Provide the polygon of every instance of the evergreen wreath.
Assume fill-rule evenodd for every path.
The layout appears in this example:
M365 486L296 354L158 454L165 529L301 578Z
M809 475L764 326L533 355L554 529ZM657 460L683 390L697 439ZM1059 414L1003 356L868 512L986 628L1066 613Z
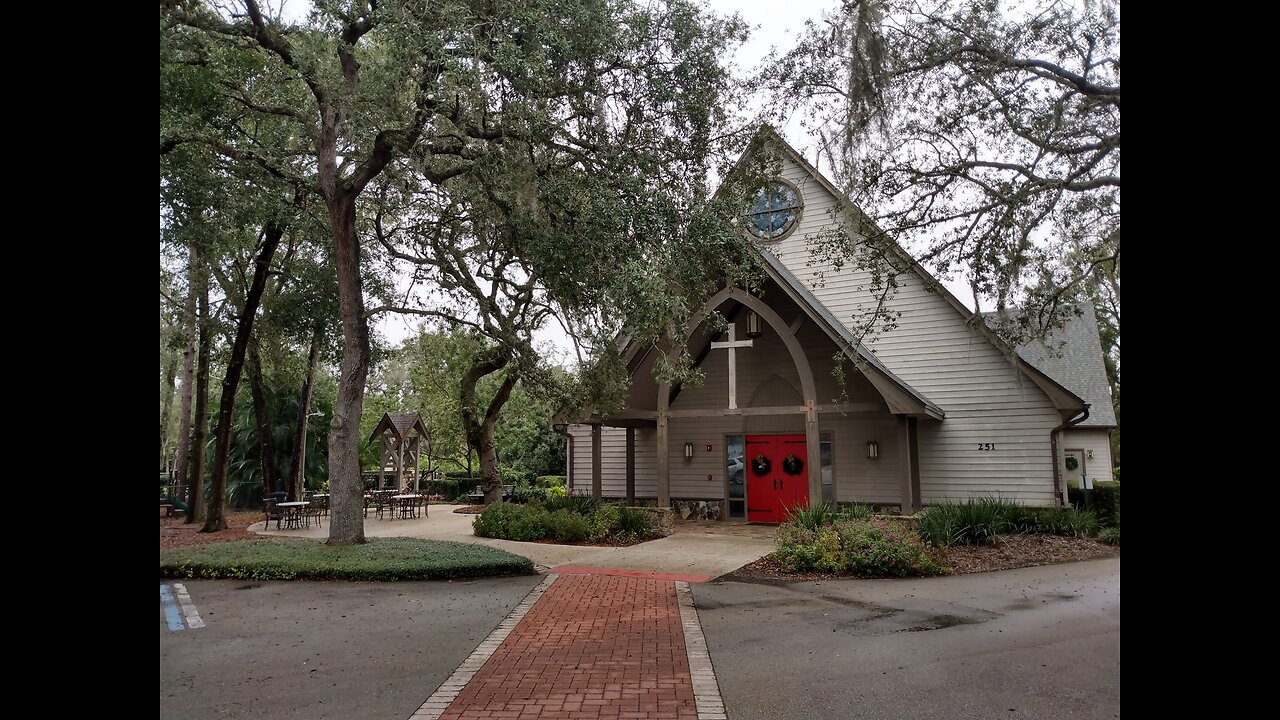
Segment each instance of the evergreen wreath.
M1076 470L1079 466L1079 461L1074 457L1067 457L1065 461L1065 466L1067 470L1072 471Z
M763 476L768 474L771 468L771 462L764 454L757 454L752 460L752 471L758 476Z
M799 475L804 467L804 462L794 454L789 454L782 462L782 468L788 475Z

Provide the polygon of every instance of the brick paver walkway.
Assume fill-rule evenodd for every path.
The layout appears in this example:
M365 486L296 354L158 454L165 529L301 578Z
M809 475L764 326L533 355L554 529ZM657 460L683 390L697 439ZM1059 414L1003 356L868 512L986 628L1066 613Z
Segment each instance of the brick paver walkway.
M695 720L698 716L674 581L600 575L567 575L558 577L440 716L448 720L514 718L543 720L615 718Z

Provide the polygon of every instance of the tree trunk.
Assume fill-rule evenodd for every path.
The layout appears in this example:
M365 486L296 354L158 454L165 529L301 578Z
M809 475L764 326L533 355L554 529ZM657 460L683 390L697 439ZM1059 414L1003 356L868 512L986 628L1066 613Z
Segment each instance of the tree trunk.
M191 428L197 336L196 324L197 306L196 276L199 257L197 248L194 244L189 251L188 290L183 318L185 339L186 343L183 355L183 367L179 425L172 482L180 487L185 484L188 477L188 455L191 443Z
M335 262L343 336L343 351L338 390L329 437L330 508L329 545L346 545L364 543L364 508L358 449L363 399L370 359L369 329L363 300L359 245L355 228L355 192L337 191L326 195L335 245Z
M177 368L177 357L173 356L166 365L164 377L165 388L160 423L160 432L159 459L161 472L169 471L167 447L168 431L172 414L173 399L176 392L175 384ZM169 481L172 482L172 474Z
M236 391L241 376L254 321L266 284L273 255L284 233L284 226L268 225L265 229L263 241L255 261L254 275L238 320L236 332L222 385L219 418L215 431L215 451L213 473L206 522L201 532L215 532L226 528L224 509L231 429Z
M198 302L199 352L196 376L194 427L192 441L190 470L188 480L189 499L186 523L192 523L204 518L204 492L203 487L207 430L209 370L212 341L212 323L209 317L208 276L201 264L199 281Z
M475 449L479 460L481 477L481 489L485 496L484 503L488 505L502 500L501 477L494 430L502 407L509 399L517 379L515 371L507 372L502 384L482 416L478 411L476 399L476 388L480 379L507 366L511 357L497 347L478 354L462 381L460 391L460 402L461 412L470 450Z
M259 444L260 462L262 472L263 496L275 491L276 483L276 466L270 418L262 375L261 358L256 338L251 338L248 349L248 353L251 393Z
M314 387L314 376L318 361L318 357L323 329L322 321L317 320L314 328L309 352L307 369L301 394L299 400L297 421L294 438L289 490L291 499L302 497L305 481L305 450L308 432L308 422Z

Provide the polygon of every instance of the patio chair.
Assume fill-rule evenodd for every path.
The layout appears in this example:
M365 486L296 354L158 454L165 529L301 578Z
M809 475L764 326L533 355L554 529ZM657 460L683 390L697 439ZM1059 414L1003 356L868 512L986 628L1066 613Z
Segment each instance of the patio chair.
M266 517L264 524L264 531L272 520L277 521L277 529L280 529L285 513L283 508L277 507L275 498L268 497L264 503L264 510Z

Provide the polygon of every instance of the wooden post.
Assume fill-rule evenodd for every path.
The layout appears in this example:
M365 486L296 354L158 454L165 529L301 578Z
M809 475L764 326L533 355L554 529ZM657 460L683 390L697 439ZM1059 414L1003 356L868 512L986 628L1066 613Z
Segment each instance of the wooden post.
M922 507L922 497L920 485L921 474L920 469L918 432L918 417L908 417L908 437L911 444L909 449L911 466L912 513L919 511Z
M413 487L415 494L420 491L420 472L419 468L420 462L420 452L421 438L418 436L413 436L410 449L412 458L413 476L414 480Z
M669 420L667 412L669 406L670 388L669 384L661 383L658 390L657 407L658 414L656 430L657 482L657 507L662 508L670 508L669 428Z
M899 451L902 474L900 481L901 512L905 515L911 514L919 509L919 460L916 418L898 415L899 433Z
M378 471L378 490L384 489L385 481L385 466L388 454L387 439L385 433L380 438L379 466Z
M809 489L809 506L813 507L822 502L821 459L820 431L816 406L811 402L806 402L806 443Z
M635 506L635 428L629 427L626 430L626 496L627 504L631 506Z
M598 500L602 498L602 427L598 422L592 425L592 497Z

